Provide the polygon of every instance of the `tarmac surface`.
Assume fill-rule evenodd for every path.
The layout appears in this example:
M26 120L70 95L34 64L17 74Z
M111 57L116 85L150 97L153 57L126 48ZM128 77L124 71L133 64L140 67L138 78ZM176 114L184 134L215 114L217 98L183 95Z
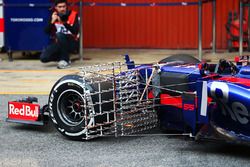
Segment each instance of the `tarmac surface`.
M198 167L202 166L211 167L219 167L223 166L230 167L245 167L249 166L250 160L250 146L233 145L222 143L209 142L209 141L196 142L187 137L173 136L165 136L158 130L150 131L152 136L122 137L105 137L83 142L72 141L65 138L50 124L44 127L39 127L7 123L4 121L7 114L7 102L18 98L25 97L25 95L2 95L0 98L1 103L0 108L0 166L7 167L48 167L59 166L105 167L146 167L150 166L157 167L184 167L188 166L193 167ZM48 97L39 95L38 97L41 104L45 104ZM152 135L154 134L161 134L159 135Z
M157 129L151 131L149 136L125 137L104 137L90 141L82 142L72 141L65 138L50 124L44 127L27 126L23 125L13 124L5 122L7 115L7 101L16 100L28 96L35 96L39 98L39 103L42 105L46 104L48 99L48 94L52 86L58 79L64 75L77 72L80 66L91 65L98 63L103 63L117 61L123 61L122 55L128 53L136 62L145 63L156 62L174 53L190 53L195 55L197 51L159 50L85 50L84 59L91 59L82 61L77 60L73 61L71 68L62 70L56 69L56 63L42 64L36 59L24 57L17 53L14 57L14 62L8 62L6 55L0 55L0 57L4 60L0 62L0 129L0 166L17 166L22 167L32 166L36 167L45 166L95 166L99 167L120 166L157 166L155 167L175 166L249 166L250 160L250 146L235 145L223 143L218 143L207 141L195 142L191 139L187 137L167 136ZM217 62L219 58L225 58L232 61L236 53L229 54L225 53L216 55L205 53L204 58L210 62ZM77 58L76 54L73 58ZM161 135L154 135L155 133Z

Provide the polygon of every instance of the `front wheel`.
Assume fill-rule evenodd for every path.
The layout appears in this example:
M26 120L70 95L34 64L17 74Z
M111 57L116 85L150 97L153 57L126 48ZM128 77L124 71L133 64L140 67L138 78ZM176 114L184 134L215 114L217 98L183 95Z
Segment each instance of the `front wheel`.
M84 91L83 86L83 81L81 81L81 77L72 75L71 76L67 76L58 81L52 89L50 94L49 101L49 106L50 116L57 130L62 134L67 137L71 139L76 140L82 139L86 137L86 114L88 114L87 103L83 96ZM87 124L91 124L91 120L87 120Z
M102 126L104 128L109 127L114 120L114 113L108 111L113 111L113 99L112 82L107 81L99 83L100 85L93 83L91 84L85 80L89 79L87 78L83 79L83 77L76 75L67 75L60 79L54 86L51 91L49 98L49 105L50 117L57 130L62 134L67 137L74 140L82 140L87 139L90 131L88 128L91 128L91 134L96 135L98 132L95 125L106 124ZM103 92L100 95L99 92ZM103 78L99 78L100 80ZM98 80L98 78L95 79Z

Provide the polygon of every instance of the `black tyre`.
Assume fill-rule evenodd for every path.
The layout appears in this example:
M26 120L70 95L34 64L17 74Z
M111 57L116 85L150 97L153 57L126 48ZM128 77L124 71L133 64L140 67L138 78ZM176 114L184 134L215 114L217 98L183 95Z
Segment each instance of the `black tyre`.
M199 60L191 55L187 54L174 54L176 55L172 55L168 57L163 59L160 61L159 62L159 63L163 63L177 61L182 61L184 63L192 63L197 64L195 63L200 63L200 60Z
M49 105L50 117L57 130L62 134L67 137L74 140L81 140L85 138L87 129L85 125L92 125L94 120L92 119L85 120L85 114L89 115L90 114L94 114L99 112L98 107L89 110L89 105L90 105L98 101L98 96L96 95L91 96L91 100L84 99L84 90L83 86L86 86L85 90L92 92L96 89L94 85L90 85L84 84L82 77L75 75L69 75L60 79L54 86L51 91L49 98ZM106 117L101 115L101 116L96 118L95 123L102 123L106 121ZM109 103L111 104L106 104L106 106L102 106L102 109L106 111L108 110L112 110L113 103ZM103 95L106 96L101 98L106 100L112 98L113 98L111 93ZM112 85L110 83L102 85L102 89L106 89ZM112 119L112 116L109 117Z

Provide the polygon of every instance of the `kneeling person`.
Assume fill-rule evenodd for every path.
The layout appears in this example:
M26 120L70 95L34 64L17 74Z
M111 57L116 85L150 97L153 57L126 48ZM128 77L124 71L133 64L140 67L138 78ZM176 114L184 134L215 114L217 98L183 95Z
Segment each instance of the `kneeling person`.
M55 6L55 10L52 14L51 19L49 22L48 26L45 28L45 32L49 34L53 37L53 41L42 53L40 57L41 62L45 63L47 62L54 61L58 61L58 68L61 69L70 67L70 63L69 54L72 52L78 51L79 41L78 37L79 29L78 16L77 12L72 10L68 10L67 1L68 0L55 0L54 4Z

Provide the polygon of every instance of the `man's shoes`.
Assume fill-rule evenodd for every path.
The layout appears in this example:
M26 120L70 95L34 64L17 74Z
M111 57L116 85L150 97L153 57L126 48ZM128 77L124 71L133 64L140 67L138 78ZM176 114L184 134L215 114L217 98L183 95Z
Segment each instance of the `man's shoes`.
M60 60L58 63L57 68L59 69L63 69L71 67L70 66L70 62L68 62L64 60Z

